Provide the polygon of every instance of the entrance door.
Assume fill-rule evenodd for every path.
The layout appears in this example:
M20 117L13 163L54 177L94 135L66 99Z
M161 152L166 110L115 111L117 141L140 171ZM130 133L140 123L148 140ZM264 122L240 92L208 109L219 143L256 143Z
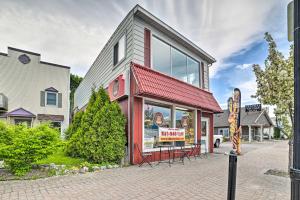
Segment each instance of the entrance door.
M202 144L201 147L201 152L209 152L209 125L209 118L206 118L202 117L201 122L201 140L204 140L206 145Z

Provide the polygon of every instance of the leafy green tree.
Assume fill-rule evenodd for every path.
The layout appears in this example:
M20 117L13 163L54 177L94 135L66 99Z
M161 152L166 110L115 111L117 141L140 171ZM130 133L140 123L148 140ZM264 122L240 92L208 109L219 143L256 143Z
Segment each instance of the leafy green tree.
M70 107L71 113L74 108L74 94L79 85L83 79L83 78L77 75L71 74L70 77Z
M75 118L81 118L80 122L80 126L73 126L69 134L71 136L67 143L66 151L68 155L75 157L81 157L86 159L91 162L97 163L110 162L119 162L124 155L125 139L125 118L119 106L116 102L111 102L108 95L102 86L97 92L92 88L92 93L86 109L81 117L77 116L82 114L76 113Z
M293 128L294 120L294 75L293 52L293 46L290 47L290 52L288 58L285 58L282 53L278 51L276 44L272 37L269 33L265 33L265 38L268 44L268 51L269 53L267 58L265 61L265 66L266 67L262 68L258 65L253 65L253 70L256 76L257 87L257 91L255 96L259 102L269 105L276 105L275 113L276 117L277 124L279 120L283 120L283 131L290 139L293 134L293 129L289 125L288 121L286 117L288 116Z

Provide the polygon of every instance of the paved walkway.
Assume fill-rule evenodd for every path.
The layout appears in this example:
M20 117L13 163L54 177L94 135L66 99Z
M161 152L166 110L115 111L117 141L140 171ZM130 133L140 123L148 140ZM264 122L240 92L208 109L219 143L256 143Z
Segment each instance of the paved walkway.
M136 166L118 169L107 170L103 172L69 176L54 177L46 179L27 181L22 181L0 182L0 199L115 199L192 199L211 200L215 199L219 200L226 199L227 191L228 156L221 154L211 154L207 159L202 159L187 161L185 165L178 163L174 164L170 167L166 164L161 164L153 168L146 166L140 168ZM243 145L244 154L238 158L238 174L236 199L239 200L261 199L266 200L282 200L289 199L290 183L289 178L280 177L263 174L269 169L276 169L287 170L288 147L287 142L268 142L261 144L257 143ZM229 151L229 144L223 144L218 152Z

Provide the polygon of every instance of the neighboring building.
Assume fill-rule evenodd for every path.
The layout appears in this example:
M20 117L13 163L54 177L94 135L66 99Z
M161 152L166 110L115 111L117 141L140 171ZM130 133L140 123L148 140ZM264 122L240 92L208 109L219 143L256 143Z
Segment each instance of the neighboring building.
M241 117L242 135L242 139L250 141L255 140L261 141L265 138L269 138L267 139L273 138L273 128L274 126L272 121L268 114L267 110L265 109L260 110L262 111L254 111L246 112L244 107L241 110ZM214 114L214 134L217 135L222 135L226 138L230 138L229 129L229 125L228 121L229 111L227 110L223 110L223 113Z
M60 128L62 131L68 127L69 121L69 96L70 74L70 68L65 66L45 62L40 60L41 55L40 54L9 47L8 48L8 54L0 53L0 120L4 120L13 124L26 123L30 126L33 126L40 123L40 122L49 121L56 127Z
M159 159L158 145L159 127L178 128L184 128L186 135L184 144L188 146L202 139L207 141L207 150L213 152L213 113L217 113L222 111L209 89L209 66L215 62L214 58L163 22L137 4L128 14L118 27L102 50L85 76L75 93L75 108L79 110L84 109L91 94L91 89L94 85L98 87L103 86L107 89L111 99L118 101L128 121L126 126L128 158L134 164L140 160L140 156L134 144L138 144L143 151L153 152L155 159ZM174 143L181 146L180 142Z

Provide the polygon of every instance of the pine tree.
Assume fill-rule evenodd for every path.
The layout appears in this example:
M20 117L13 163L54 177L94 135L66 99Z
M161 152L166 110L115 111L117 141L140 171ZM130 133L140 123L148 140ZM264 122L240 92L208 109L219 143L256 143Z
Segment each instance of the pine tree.
M71 124L72 132L74 133L69 133L71 136L67 144L67 153L72 156L81 157L91 162L99 163L106 162L119 162L124 155L125 139L125 118L117 102L111 102L108 95L103 87L100 87L97 92L93 89L88 105L82 116L79 127L75 128ZM75 118L79 118L76 113Z

